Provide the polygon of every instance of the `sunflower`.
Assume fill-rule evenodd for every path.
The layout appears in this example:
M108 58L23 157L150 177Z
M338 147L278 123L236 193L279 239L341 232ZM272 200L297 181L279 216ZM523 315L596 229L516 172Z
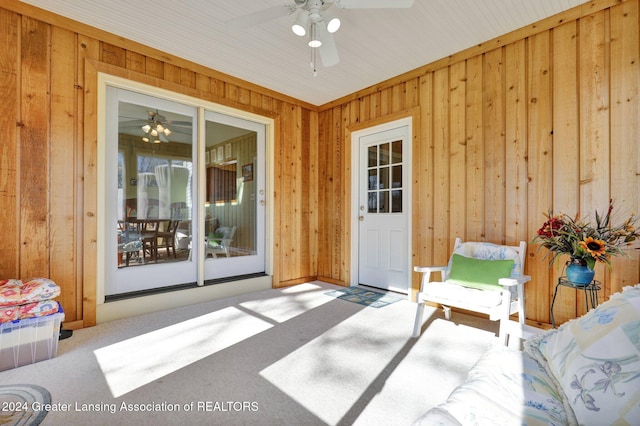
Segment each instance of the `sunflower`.
M602 240L595 239L592 237L588 237L578 243L583 249L587 251L588 254L595 258L602 255L606 255L606 243Z
M568 255L573 260L584 261L592 270L596 262L605 263L611 270L611 257L621 255L628 255L625 250L635 241L640 240L640 228L635 225L640 217L634 213L621 223L616 225L612 222L613 200L610 200L609 207L603 215L595 211L595 222L591 222L576 215L575 218L563 213L554 215L551 210L544 214L546 220L538 231L532 242L548 249L549 267L551 267L557 258L562 255Z

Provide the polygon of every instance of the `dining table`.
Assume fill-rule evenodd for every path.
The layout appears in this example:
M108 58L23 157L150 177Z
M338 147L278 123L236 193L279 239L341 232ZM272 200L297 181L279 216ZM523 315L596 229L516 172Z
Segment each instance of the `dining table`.
M142 262L145 263L145 250L149 250L150 259L154 262L157 257L157 234L160 228L163 223L168 223L170 219L126 217L126 219L118 220L118 265L120 265L122 260L122 254L125 253L125 265L129 267L130 259L134 254L138 254L142 249Z

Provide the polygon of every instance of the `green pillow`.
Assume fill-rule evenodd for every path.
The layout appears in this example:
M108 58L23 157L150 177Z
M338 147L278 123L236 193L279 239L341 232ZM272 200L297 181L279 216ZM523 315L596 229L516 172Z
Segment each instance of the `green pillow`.
M485 290L495 290L500 288L498 279L510 277L514 262L512 259L506 260L490 260L471 258L456 254L453 254L452 259L449 280L466 287L470 287Z

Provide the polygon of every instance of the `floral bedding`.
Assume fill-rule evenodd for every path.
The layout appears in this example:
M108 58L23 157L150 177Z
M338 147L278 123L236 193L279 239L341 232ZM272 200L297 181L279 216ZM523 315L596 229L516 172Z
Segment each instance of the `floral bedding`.
M59 307L58 302L51 300L60 295L60 287L51 280L46 278L32 278L27 280L9 279L0 280L0 323L48 315L58 312Z
M614 294L608 301L577 320L570 321L556 330L552 330L533 339L527 344L527 352L543 364L551 375L556 378L579 424L636 424L640 418L640 284L633 287L625 287L622 292Z
M32 278L27 280L9 279L0 280L0 307L13 306L28 303L52 299L60 295L60 287L51 280L46 278Z
M447 401L431 409L416 421L416 425L493 425L497 424L556 425L584 425L637 424L640 417L640 283L612 296L610 300L578 319L567 322L559 328L536 335L525 342L525 352L516 351L497 345L486 352L468 374L467 380L452 392Z
M44 316L56 313L59 311L59 305L57 301L53 300L44 300L46 301L33 302L21 305L0 308L0 323L16 321L16 320L25 319Z

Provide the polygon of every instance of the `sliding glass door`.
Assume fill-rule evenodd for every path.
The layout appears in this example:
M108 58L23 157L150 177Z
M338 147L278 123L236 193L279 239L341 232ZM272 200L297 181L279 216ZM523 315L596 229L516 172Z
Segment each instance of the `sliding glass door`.
M139 291L196 281L195 252L191 242L191 235L197 225L198 210L194 208L196 184L194 177L197 141L195 127L198 110L194 107L114 87L107 87L107 101L105 169L106 271L105 296Z
M104 160L104 241L105 297L194 283L201 284L211 280L265 272L265 200L266 128L264 124L212 111L196 106L107 85Z
M205 240L205 257L204 274L206 280L255 273L264 272L265 256L265 125L222 114L206 111L205 116L205 138L206 194L204 202L205 224L202 233Z

